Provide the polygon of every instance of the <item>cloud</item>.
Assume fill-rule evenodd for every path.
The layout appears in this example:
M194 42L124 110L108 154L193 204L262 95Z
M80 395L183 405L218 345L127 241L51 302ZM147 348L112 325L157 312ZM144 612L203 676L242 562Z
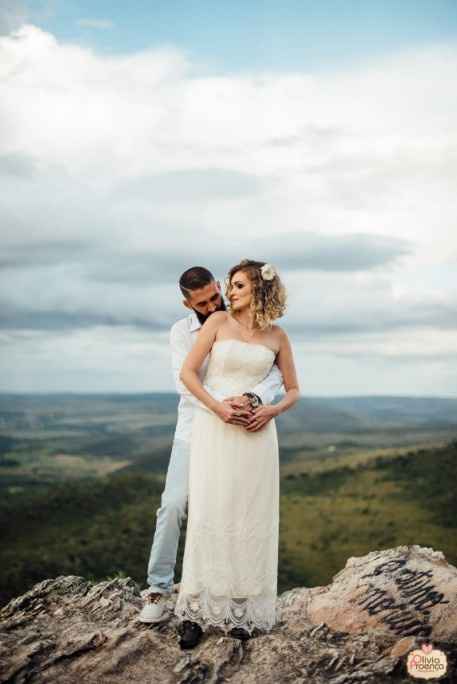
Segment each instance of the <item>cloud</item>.
M217 201L221 198L227 198L253 194L259 192L263 183L261 178L254 175L225 169L211 168L207 169L195 169L170 171L160 174L151 174L121 180L113 190L114 193L127 196L135 196L146 199L151 202L186 202L192 204L199 201Z
M179 231L163 225L163 234L157 238L156 250L130 252L119 247L117 252L107 250L105 259L86 264L88 277L99 282L124 283L176 283L181 272L192 265L205 265L220 278L224 277L230 267L239 262L242 257L272 262L282 271L304 271L353 272L369 270L392 264L413 251L410 244L403 240L370 235L325 236L309 233L292 233L267 238L260 243L255 239L231 239L229 235L215 239L209 231L202 231L197 228Z
M9 34L21 26L26 19L28 13L23 2L19 0L2 0L2 4L0 6L0 36Z
M382 266L387 266L414 252L414 246L411 242L392 236L363 233L339 235L321 234L309 232L291 233L281 235L281 247L278 251L278 240L270 237L263 241L260 249L268 255L268 259L276 260L281 267L287 270L299 270L330 271L334 272L368 270ZM253 242L250 247L252 251L256 248Z
M101 326L109 328L111 327L130 326L154 332L168 330L170 326L158 321L132 316L115 316L107 313L77 312L72 312L53 310L49 311L37 309L25 310L13 309L9 312L4 309L0 315L0 328L10 332L23 330L50 331L74 331L87 328L91 329Z
M18 153L12 153L8 154L0 155L0 177L4 176L8 176L29 178L35 174L36 170L36 165L33 159L24 154Z
M14 220L10 218L11 231L10 244L5 243L0 265L11 270L63 264L80 264L89 280L116 283L155 283L176 282L180 273L190 264L207 264L210 269L221 276L225 275L229 268L246 256L272 262L283 271L306 271L353 272L364 271L395 264L399 259L413 252L413 247L407 241L368 234L337 236L321 235L314 233L291 233L264 239L260 245L256 239L231 240L229 236L223 238L223 250L219 240L212 238L211 234L197 229L177 230L172 226L160 225L150 226L162 234L156 237L155 249L135 249L129 244L115 244L91 242L89 238L81 239L43 239L15 242L13 230Z
M30 240L26 244L18 243L5 248L0 258L0 268L9 270L14 269L35 268L38 266L55 266L61 263L68 264L73 261L84 261L91 250L91 244L82 240L61 240L56 239L46 241Z
M114 27L114 23L108 19L87 19L82 18L77 21L78 25L84 28L91 28L103 30L110 29Z
M0 301L0 327L5 331L22 330L74 329L101 325L107 327L134 326L151 332L168 330L172 323L184 313L177 285L179 270L175 279L167 284L164 274L171 270L167 263L157 277L153 260L149 266L150 279L146 262L130 262L131 273L115 279L117 269L128 269L126 264L107 259L110 268L93 275L92 287L87 287L87 272L76 262L71 266L67 260L58 265L6 271L0 281L4 294ZM304 341L308 344L338 341L337 345L352 345L355 339L359 346L371 347L373 334L384 336L385 347L395 342L395 335L408 331L414 336L414 346L429 353L429 342L420 342L425 330L438 336L457 331L457 292L420 298L410 294L396 295L386 276L368 272L353 273L347 272L336 273L308 271L284 271L283 278L288 294L288 306L285 318L280 322L297 342ZM30 290L39 279L42 285L34 298L30 298ZM216 277L224 277L225 269L220 272L213 268Z
M207 265L219 279L242 257L262 259L277 265L288 287L290 304L284 322L297 344L312 346L321 341L330 356L345 354L369 358L373 336L377 336L376 353L389 357L392 342L412 334L417 355L427 356L432 332L440 340L455 330L457 290L454 181L457 170L456 104L453 94L457 48L438 45L367 62L355 69L330 73L256 73L205 77L176 47L121 55L101 55L72 43L68 45L30 23L17 29L20 5L12 2L0 18L6 36L0 38L0 74L4 85L0 107L0 201L2 317L3 340L32 334L25 348L33 357L33 343L41 334L68 340L103 329L103 345L114 330L127 346L134 329L147 340L166 344L165 329L183 312L175 283L183 270L193 264Z

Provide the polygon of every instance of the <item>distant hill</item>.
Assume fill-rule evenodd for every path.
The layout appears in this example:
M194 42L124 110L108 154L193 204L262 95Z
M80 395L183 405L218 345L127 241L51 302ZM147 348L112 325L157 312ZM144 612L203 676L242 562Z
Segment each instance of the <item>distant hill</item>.
M104 420L108 432L115 430L122 421L122 414L134 423L149 421L150 433L157 434L159 427L166 427L172 432L176 421L177 395L172 393L120 394L80 394L76 393L48 394L26 394L0 393L0 430L46 427L77 429L83 420L86 425L99 426ZM294 407L277 419L279 431L346 432L402 426L429 429L434 427L457 429L457 398L378 396L349 396L345 397L307 397L300 399Z
M18 491L26 487L45 487L51 483L81 477L97 477L121 470L134 474L143 473L164 474L168 464L177 415L178 396L172 393L126 394L26 394L2 393L0 399L0 491ZM375 397L303 398L290 410L277 418L281 466L290 465L289 473L295 471L294 465L309 459L336 459L354 452L429 446L438 446L454 438L457 433L457 399L374 396Z

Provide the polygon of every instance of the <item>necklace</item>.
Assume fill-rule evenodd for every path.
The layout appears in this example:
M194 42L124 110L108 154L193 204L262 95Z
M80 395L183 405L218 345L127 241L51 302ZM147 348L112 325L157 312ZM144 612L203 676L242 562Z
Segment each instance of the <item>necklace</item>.
M251 329L247 327L247 326L243 324L234 317L233 316L234 320L238 323L238 325L246 331L249 331L248 338L249 339L251 339L254 335L256 331L255 329ZM242 336L244 336L245 337L247 333L243 332L242 331Z

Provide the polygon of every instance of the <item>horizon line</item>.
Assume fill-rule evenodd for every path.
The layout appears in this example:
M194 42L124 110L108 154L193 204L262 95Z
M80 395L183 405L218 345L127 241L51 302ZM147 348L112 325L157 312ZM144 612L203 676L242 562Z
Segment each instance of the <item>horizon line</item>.
M86 392L77 390L24 391L4 390L0 390L0 396L5 395L27 396L27 395L50 396L66 395L89 396L104 396L108 395L121 396L146 396L156 394L170 395L178 397L180 396L177 392L170 390L134 391L90 391ZM315 395L309 394L305 396L300 396L299 400L306 399L324 399L337 398L341 399L348 398L384 398L425 399L453 399L457 400L457 395L435 395L413 394L329 394Z

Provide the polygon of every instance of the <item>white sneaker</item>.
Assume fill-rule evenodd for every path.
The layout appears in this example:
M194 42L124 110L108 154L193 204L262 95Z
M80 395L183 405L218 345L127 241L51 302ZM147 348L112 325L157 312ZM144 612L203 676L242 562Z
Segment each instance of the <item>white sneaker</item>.
M149 592L144 597L144 605L137 619L142 622L149 623L159 622L166 617L167 609L167 599L169 598L169 594L165 594L157 592Z

